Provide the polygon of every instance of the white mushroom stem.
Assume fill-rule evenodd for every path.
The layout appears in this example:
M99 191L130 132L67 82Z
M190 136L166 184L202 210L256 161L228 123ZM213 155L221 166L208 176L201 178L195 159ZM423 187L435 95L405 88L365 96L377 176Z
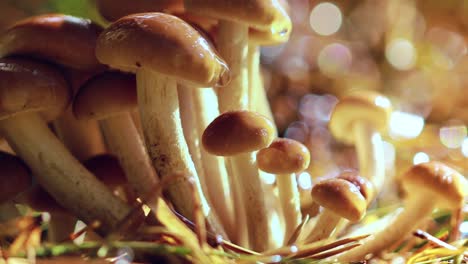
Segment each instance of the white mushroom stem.
M224 234L224 232L213 212L212 212L202 191L199 179L189 153L184 137L180 119L179 105L176 80L158 73L140 68L137 72L137 90L138 102L147 148L155 168L162 179L178 173L187 177L179 177L171 181L168 185L168 192L171 200L177 211L189 219L193 221L194 209L191 178L192 177L200 196L202 211L208 222L212 231Z
M342 219L340 216L328 209L324 208L324 209L318 217L316 223L308 236L304 242L307 243L311 243L325 239L329 238L329 237L335 229L336 227Z
M270 233L268 213L262 183L259 175L259 171L256 166L255 153L249 153L239 154L229 158L231 163L234 177L234 180L239 181L241 195L243 202L247 219L247 229L249 233L249 240L251 248L257 251L265 251L270 243L271 234Z
M371 125L365 122L360 121L356 121L353 126L353 131L355 139L355 145L357 152L360 174L371 181L376 189L376 193L379 193L383 186L385 178L385 166L383 142L380 133Z
M231 79L228 85L218 88L218 96L220 112L223 113L227 111L247 109L248 105L248 80L247 63L248 41L248 27L234 22L224 21L220 21L219 23L217 47L221 56L229 66Z
M404 208L400 214L396 216L395 220L390 223L386 228L363 241L363 245L346 252L338 257L339 262L346 263L364 260L365 256L372 253L376 254L379 253L387 248L415 229L426 217L430 215L434 208L434 201L428 201L428 196L419 193L411 196L407 201Z
M301 222L302 220L300 204L300 196L298 188L295 174L284 174L282 175L277 175L276 180L278 191L279 198L285 222L285 243L290 238L294 231Z
M83 161L95 155L105 153L106 149L104 143L97 121L93 120L77 120L74 116L71 110L70 106L63 115L52 123L56 132L57 136L69 150L78 160Z
M61 205L69 210L79 218L88 223L97 220L101 221L100 232L105 233L110 231L126 216L130 208L116 197L75 159L64 146L52 133L37 113L20 113L11 118L0 121L0 130L17 154L26 162L33 172L41 186L47 190Z
M201 159L207 184L207 196L213 208L217 213L229 237L230 238L235 237L238 232L237 226L239 225L238 219L242 218L245 220L245 216L234 215L234 207L229 179L224 158L213 155L207 152L204 148L200 147ZM219 111L217 101L217 97L213 88L194 88L192 91L194 108L190 110L196 114L196 124L197 138L199 139L208 125L219 115Z
M128 181L132 187L133 193L144 199L149 193L153 192L158 184L159 180L149 157L142 139L139 134L133 121L130 113L120 113L101 120L100 123L102 130L110 151L112 153L116 156L126 176Z

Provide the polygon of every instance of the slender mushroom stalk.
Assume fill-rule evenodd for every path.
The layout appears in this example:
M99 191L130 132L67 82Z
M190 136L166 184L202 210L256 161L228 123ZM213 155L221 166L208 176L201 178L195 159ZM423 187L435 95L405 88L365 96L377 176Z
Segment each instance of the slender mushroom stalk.
M0 40L0 56L18 55L35 57L66 67L65 72L73 90L82 82L103 68L96 59L94 52L96 40L102 28L89 20L60 14L49 14L32 17L21 21L7 30ZM70 108L67 109L53 124L55 132L74 156L81 161L99 153L104 153L105 149L97 122L80 122L74 118Z
M358 157L360 175L370 180L374 184L377 194L382 189L385 179L385 175L384 152L381 134L387 130L391 111L391 104L388 98L377 93L369 91L364 91L347 96L340 100L333 111L329 124L330 130L334 137L343 142L349 144L354 144L356 148Z
M136 81L134 75L115 72L106 72L91 79L82 86L75 97L73 104L73 111L78 120L99 120L105 139L110 150L118 159L123 169L128 180L132 186L134 193L143 198L156 188L158 182L158 178L154 170L142 139L139 135L131 116L130 112L137 108Z
M302 220L300 204L300 197L295 174L304 170L309 166L310 158L310 154L307 148L296 140L280 138L275 140L270 146L257 152L257 162L259 169L269 173L277 174L277 184L279 197L285 221L285 242L287 242Z
M53 134L37 111L46 111L48 116L57 116L66 108L70 95L70 91L63 77L58 70L48 65L23 59L4 58L0 60L0 84L3 106L0 112L0 132L8 141L13 149L25 162L31 169L37 180L62 206L68 209L79 218L88 223L97 220L101 222L100 231L105 233L111 230L129 212L129 207L112 195L110 191L82 166Z
M162 179L178 172L193 177L202 202L202 210L212 230L223 233L221 226L210 208L201 188L198 176L191 160L183 133L180 118L177 90L177 82L183 82L200 87L212 86L223 81L228 76L227 67L198 32L185 22L176 17L160 13L145 13L126 16L115 22L103 32L98 41L97 54L99 60L115 68L136 71L137 81L137 95L141 118L144 130L146 145L155 168ZM191 191L191 177L181 177L171 182L167 189L171 200L177 210L186 217L193 220L194 210Z
M16 217L21 216L15 205L14 198L32 186L32 179L30 170L21 159L14 155L6 152L0 151L0 169L1 173L0 182L0 222L4 222Z
M220 156L233 156L232 160L234 169L241 168L253 168L250 166L245 166L244 162L252 162L251 157L255 163L255 157L252 152L266 147L272 142L274 135L273 125L270 120L259 114L247 111L233 111L222 114L218 117L208 126L203 134L202 139L203 147L210 153ZM247 222L247 229L251 235L250 242L253 247L265 247L265 240L269 237L268 219L264 218L268 210L265 206L264 196L258 194L262 192L262 186L259 178L251 179L245 179L251 176L253 172L249 171L236 171L237 175L244 178L237 182L245 183L241 187L241 195L245 199ZM258 170L254 166L253 169Z
M368 254L377 254L384 250L407 234L415 229L426 217L430 215L435 208L445 208L453 210L460 209L463 205L468 188L468 183L463 175L442 163L433 161L416 165L409 169L401 179L401 183L407 194L403 211L384 229L368 238L361 246L347 252L338 257L339 262L346 262L361 261L365 259Z

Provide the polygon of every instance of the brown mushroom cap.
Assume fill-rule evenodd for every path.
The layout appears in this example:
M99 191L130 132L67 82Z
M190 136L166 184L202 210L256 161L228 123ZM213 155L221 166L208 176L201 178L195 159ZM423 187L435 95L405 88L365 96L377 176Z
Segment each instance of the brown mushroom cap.
M126 0L97 0L96 2L98 10L103 17L109 21L115 21L125 16L132 14L147 12L161 12L168 13L179 12L183 10L183 4L182 0L134 0L130 1Z
M371 202L374 197L375 193L375 190L372 184L369 180L365 178L360 176L357 171L353 171L352 170L348 171L345 171L341 172L339 176L336 178L341 179L348 181L353 184L358 188L360 192L367 201L369 203Z
M31 60L20 58L2 58L0 61L0 120L10 117L17 113L29 111L43 111L46 116L52 120L65 110L71 97L71 91L68 85L60 71L54 67L46 64Z
M33 17L23 20L14 25L4 33L0 39L0 57L11 55L26 55L50 61L73 68L82 69L93 69L101 67L95 56L96 39L102 30L99 26L93 23L89 20L60 14L47 14Z
M79 90L74 99L73 106L73 113L77 119L102 119L115 114L126 112L134 110L137 106L136 80L134 75L117 72L107 72L94 77L87 81Z
M351 221L359 221L364 215L367 206L367 202L355 185L345 180L339 179L330 179L317 183L312 189L312 196L314 201L323 207L337 214L338 215Z
M210 17L237 22L264 31L271 31L274 35L281 32L286 33L290 28L290 22L284 20L284 15L288 16L285 10L277 0L185 0L184 3L187 11Z
M468 184L464 176L453 169L440 162L432 161L431 162L423 163L415 165L406 172L401 179L402 186L408 196L417 195L423 195L428 197L428 202L435 203L436 207L451 209L458 209L463 205L464 199L468 192Z
M360 91L362 92L352 94L340 100L333 111L330 120L329 127L332 134L338 139L348 144L352 144L354 141L353 125L355 121L367 122L373 125L378 132L386 132L390 118L391 110L391 105L389 100L384 96L372 91Z
M213 50L205 39L201 36L199 32L182 20L174 16L161 13L144 13L126 16L115 22L100 35L96 49L96 55L100 61L114 68L126 71L136 71L139 67L167 75L181 81L203 87L212 86L216 84L225 82L228 75L228 68L224 62Z
M230 156L261 149L266 147L273 141L275 133L272 122L267 118L257 113L249 111L233 111L223 113L210 123L203 133L202 138L203 147L210 153L219 156Z
M87 160L83 163L86 168L102 182L107 186L111 188L114 187L126 184L127 180L124 172L118 160L115 156L108 154L102 154L93 157Z
M285 174L296 173L304 170L308 167L310 160L310 153L306 146L295 140L284 138L279 138L274 140L272 144L268 147L260 150L257 154L257 164L260 169L266 172L276 174Z
M30 170L22 160L18 157L14 155L10 154L6 152L0 151L0 204L5 202L11 199L20 193L25 191L32 186L32 179Z

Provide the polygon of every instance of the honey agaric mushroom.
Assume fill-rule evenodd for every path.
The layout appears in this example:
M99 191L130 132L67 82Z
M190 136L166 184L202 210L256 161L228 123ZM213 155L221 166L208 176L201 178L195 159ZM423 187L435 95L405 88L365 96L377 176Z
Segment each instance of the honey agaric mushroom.
M102 70L104 66L99 63L95 56L95 47L97 38L102 30L100 26L87 19L59 14L46 14L24 19L10 27L0 38L0 57L5 56L18 55L36 58L64 66L68 81L72 84L73 90L77 83ZM75 119L69 107L53 124L57 135L74 156L81 161L106 150L104 146L97 122L93 121L83 122Z
M403 211L384 229L368 238L361 246L344 253L338 257L338 260L345 263L364 260L367 254L378 254L410 232L414 230L426 217L430 215L435 208L442 208L454 210L460 209L463 205L468 189L468 183L464 176L442 163L434 161L415 165L406 172L401 179L401 183L407 194L404 205Z
M277 181L278 193L286 225L285 236L286 241L288 240L302 220L300 204L300 197L295 174L304 170L309 166L310 158L309 150L304 145L297 141L290 139L280 138L273 141L272 145L257 152L257 162L259 169L272 174L277 174Z
M202 201L202 210L211 228L216 232L223 232L205 197L202 192L198 176L188 152L181 125L177 92L177 82L200 87L212 86L223 83L228 75L228 68L220 57L212 50L207 42L198 32L185 22L175 16L159 13L143 13L124 17L115 22L100 35L96 49L96 55L100 61L114 68L129 71L136 71L137 81L137 92L139 108L144 131L146 144L156 170L163 179L177 172L193 177ZM171 183L168 188L170 198L176 209L184 216L193 219L194 213L190 177L182 177Z
M134 0L130 1L126 0L96 0L97 8L99 12L103 17L109 21L115 21L125 16L132 14L148 12L159 12L170 13L179 12L183 10L183 0Z
M361 193L359 189L352 183L343 179L329 179L318 183L313 187L311 193L314 201L324 208L324 209L319 216L316 224L305 241L307 243L315 242L329 237L337 225L339 221L343 218L353 222L357 222L363 217L367 207L367 202L365 197Z
M369 91L360 91L347 96L341 99L335 107L332 113L330 120L329 127L332 134L336 139L347 144L354 144L356 148L359 164L360 175L368 179L373 183L377 194L381 190L385 180L385 171L383 143L381 136L387 129L389 122L391 111L391 104L388 98L375 92Z
M70 99L70 91L65 80L59 71L51 66L30 60L14 58L0 59L0 92L2 104L0 111L0 132L8 141L13 149L25 162L31 169L37 180L61 205L68 209L79 218L88 223L97 220L101 222L100 231L105 233L111 230L129 212L129 207L112 195L112 193L80 164L51 132L38 112L46 112L49 117L57 116L64 111Z
M99 120L103 133L110 151L117 157L123 169L128 180L132 186L134 193L143 199L153 190L155 189L158 183L158 179L146 150L143 140L138 133L131 116L130 112L137 108L136 80L134 75L117 72L107 72L96 76L86 82L79 90L73 102L73 110L74 114L78 120Z
M202 136L202 143L204 148L210 153L220 156L232 156L233 169L242 168L251 168L258 171L257 167L244 166L243 162L250 162L250 157L252 152L266 147L272 142L275 135L272 122L265 117L254 112L244 111L230 111L222 114L209 124ZM269 232L268 221L265 217L267 213L266 203L262 194L262 185L259 177L251 178L252 175L259 175L254 172L248 171L237 171L234 175L243 178L238 181L243 184L240 189L246 211L247 221L247 229L250 235L250 242L253 248L261 249L266 247L270 236Z
M32 180L31 173L29 169L20 158L12 154L6 152L0 151L0 169L1 173L0 180L0 222L6 221L12 218L20 216L19 212L16 207L14 201L14 197L30 188L32 185Z

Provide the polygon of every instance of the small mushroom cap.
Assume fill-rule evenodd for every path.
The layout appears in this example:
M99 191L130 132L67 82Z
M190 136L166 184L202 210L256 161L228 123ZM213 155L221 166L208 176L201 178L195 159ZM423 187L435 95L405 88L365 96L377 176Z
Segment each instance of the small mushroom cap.
M230 111L222 114L212 121L205 130L202 136L202 144L206 151L212 154L220 156L231 156L243 153L255 151L267 147L273 141L275 134L272 122L267 118L257 113L249 111Z
M357 171L353 171L349 170L351 171L345 171L341 172L339 176L336 178L341 179L342 179L350 182L356 186L359 190L368 203L370 203L374 197L375 193L375 189L373 185L369 180L365 178L360 176Z
M353 126L355 121L363 122L367 122L373 126L378 131L382 133L386 131L388 126L392 109L389 99L384 96L372 91L359 91L361 92L352 94L340 100L333 110L330 120L329 127L331 132L335 138L342 141L347 144L352 144L354 140Z
M278 21L282 21L279 23L282 24L284 28L282 31L268 30L261 30L253 28L249 28L249 42L258 45L278 45L287 42L289 39L290 34L292 30L292 22L287 12L289 9L289 4L285 1L280 1L281 8L278 8Z
M260 150L257 154L257 164L260 169L266 172L276 174L287 174L300 172L304 170L309 166L310 160L310 153L306 146L295 140L284 138L279 138L274 140L272 144L268 147Z
M2 58L0 61L0 120L11 117L17 113L31 111L42 111L48 119L53 120L65 110L71 98L71 90L60 71L53 66L31 60L20 58Z
M14 25L4 33L0 40L0 57L11 55L26 55L46 60L73 68L80 69L93 69L101 67L95 56L96 39L102 30L99 26L93 23L89 20L60 14L48 14L33 17L23 20Z
M167 75L180 81L203 87L211 86L224 83L230 75L226 64L216 53L198 31L182 20L174 16L161 13L143 13L126 16L115 22L100 35L96 49L96 55L101 62L114 68L126 71L136 71L139 67Z
M348 181L340 179L330 179L317 183L312 189L312 199L323 207L335 213L336 214L353 222L358 221L363 217L367 206L367 202L356 186Z
M183 10L183 4L182 0L134 0L130 1L126 0L97 0L96 2L98 10L103 17L109 21L115 21L125 16L132 14L147 12L161 12L168 13L179 12Z
M115 187L126 184L127 180L124 172L118 160L115 156L108 154L102 154L93 157L87 160L83 163L86 168L102 182L109 187Z
M136 82L135 75L116 72L105 72L107 73L100 74L89 80L80 88L74 99L73 106L73 113L77 119L102 119L117 114L134 110L137 106Z
M26 165L20 158L14 155L10 154L6 152L0 151L0 204L5 202L11 199L30 188L32 185L32 178L30 169Z
M461 208L468 190L468 183L464 176L453 169L440 162L432 161L431 162L423 163L415 165L406 172L401 179L402 186L409 198L413 195L423 195L428 197L428 202L435 203L435 206L448 209L456 209Z
M278 0L185 0L184 3L187 11L218 19L227 20L246 25L264 31L271 31L273 35L281 32L286 33L290 28L290 21L285 21L284 17L287 13Z

